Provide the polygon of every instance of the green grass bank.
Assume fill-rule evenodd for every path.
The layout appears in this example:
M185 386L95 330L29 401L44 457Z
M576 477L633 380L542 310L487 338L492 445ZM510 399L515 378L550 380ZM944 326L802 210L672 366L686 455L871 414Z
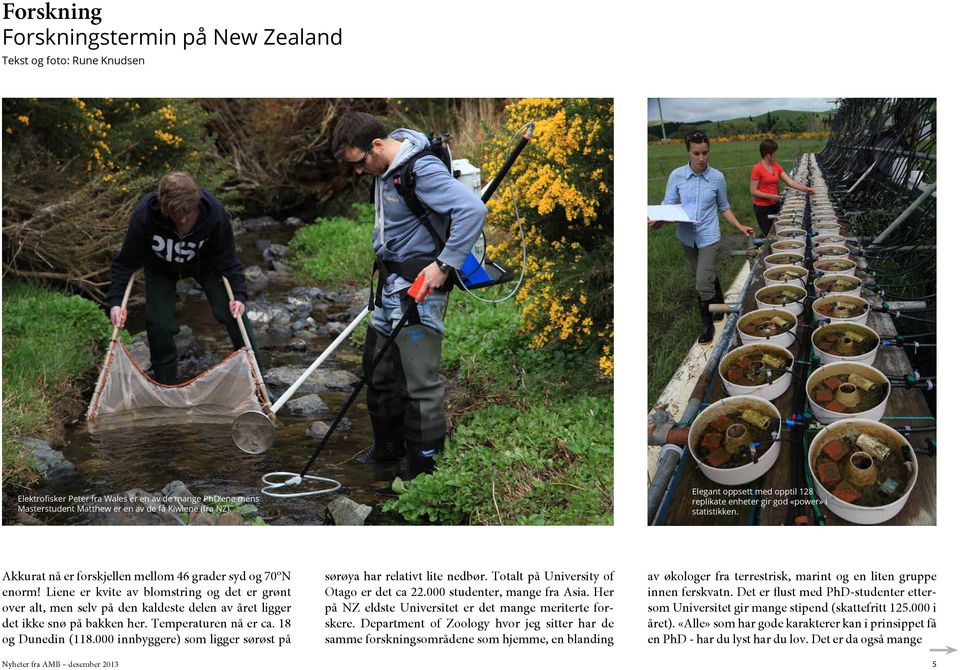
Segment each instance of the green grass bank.
M63 416L77 416L83 409L82 392L88 382L96 375L111 328L107 317L95 303L77 296L68 296L35 284L23 283L5 283L3 290L3 483L26 487L36 479L29 456L22 450L18 437L35 436L56 443L61 434Z

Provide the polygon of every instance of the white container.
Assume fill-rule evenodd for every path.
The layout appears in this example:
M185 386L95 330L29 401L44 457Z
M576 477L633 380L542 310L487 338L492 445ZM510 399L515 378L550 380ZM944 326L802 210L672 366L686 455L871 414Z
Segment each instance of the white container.
M860 418L878 421L883 416L891 391L890 382L882 372L863 363L835 362L820 367L811 374L806 383L806 393L811 410L818 421L827 424L847 418ZM816 384L829 377L839 374L849 374L856 373L875 383L887 384L887 390L884 399L874 408L858 413L836 412L829 410L815 402L813 390Z
M788 267L779 267L769 268L763 272L764 282L766 286L770 286L786 284L800 287L804 286L809 273L807 269L801 266L790 266ZM786 271L799 275L795 277L776 279L771 275L776 275L784 271Z
M780 438L781 422L780 415L775 406L767 400L747 395L721 399L701 411L691 426L688 437L689 451L706 477L717 483L730 486L741 485L754 480L767 472L775 463L780 452ZM734 468L715 468L704 463L697 453L697 446L709 423L718 417L734 410L752 409L777 418L777 428L772 437L775 441L765 453L759 457L757 462Z
M782 218L775 222L773 230L775 235L780 235L782 231L796 229L802 225L802 216L795 219L790 217L785 218Z
M825 234L813 237L812 242L814 247L828 245L844 245L846 242L846 238L840 235Z
M766 343L786 347L791 346L796 340L796 335L798 320L796 316L783 309L758 309L741 316L737 323L737 328L742 344L757 343ZM742 325L757 320L769 320L775 317L788 321L791 325L787 330L774 335L747 334L743 332Z
M472 190L475 195L479 197L481 193L481 173L480 169L474 166L466 159L456 159L451 161L451 166L456 179Z
M785 227L775 232L775 234L778 240L796 240L805 242L807 234L807 232L801 228L793 227Z
M869 303L861 297L831 294L827 294L813 302L814 318L818 320L829 319L831 323L849 323L866 324L869 314ZM840 316L835 313L834 306L844 304L858 307L863 309L863 313L857 316ZM830 306L829 314L822 313L819 309L819 307Z
M847 259L850 255L850 250L846 246L832 245L825 245L821 246L815 246L812 252L814 258L826 258L835 259L840 258Z
M794 357L786 348L780 346L768 344L749 344L734 349L721 359L719 367L722 382L729 396L750 395L768 400L776 399L789 388L793 373ZM785 360L787 372L774 381L761 385L745 385L734 383L728 379L728 372L735 362L744 356L750 355L758 352L764 352Z
M814 280L814 286L818 295L826 294L835 295L847 295L860 296L863 282L858 278L849 274L834 273L824 275ZM842 280L846 283L854 284L854 287L846 290L828 290L824 287L831 285L838 280Z
M786 239L771 243L771 250L774 254L787 253L803 253L806 247L806 242L799 239Z
M764 257L764 264L767 268L779 266L785 266L800 265L804 262L804 257L802 254L792 253L773 253Z
M815 271L821 274L829 274L854 275L856 271L856 262L850 259L837 259L826 258L816 260L813 264ZM826 269L827 264L833 268L839 267L840 269Z
M840 235L840 225L834 221L814 221L811 226L812 231L814 236L830 234L829 235Z
M802 314L807 294L806 290L800 287L790 286L789 288L791 292L796 294L796 300L788 303L768 302L769 298L764 296L770 296L774 293L785 288L784 285L779 284L774 286L766 286L757 290L755 294L755 299L758 309L781 309L789 312L795 316Z
M817 355L823 364L838 362L856 362L871 366L875 360L880 347L880 337L874 330L863 324L848 322L822 324L812 333L812 344ZM823 350L820 345L825 343L820 339L829 334L836 334L841 335L847 332L853 332L868 338L876 338L876 346L866 353L846 356L841 354L829 353Z
M897 515L904 507L918 479L918 463L916 454L906 438L895 430L879 422L861 419L844 419L825 427L815 437L808 452L808 461L817 495L834 514L847 521L858 524L877 524L887 521ZM862 434L866 434L908 451L912 468L903 496L884 506L869 507L847 502L835 496L820 482L815 470L817 459L824 446L835 439L851 438Z

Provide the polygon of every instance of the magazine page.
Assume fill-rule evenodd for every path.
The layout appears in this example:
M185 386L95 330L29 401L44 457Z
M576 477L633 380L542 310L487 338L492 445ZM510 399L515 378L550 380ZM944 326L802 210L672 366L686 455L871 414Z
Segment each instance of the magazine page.
M953 664L956 586L948 567L954 520L948 449L937 449L937 322L937 268L938 236L951 237L937 195L937 127L955 121L944 10L896 7L870 16L846 7L657 6L439 3L332 5L170 2L155 6L86 0L3 3L2 104L2 515L0 664L5 668L269 667L346 663L406 668L535 664L744 668L892 664L909 669ZM646 397L646 446L640 443L640 398Z

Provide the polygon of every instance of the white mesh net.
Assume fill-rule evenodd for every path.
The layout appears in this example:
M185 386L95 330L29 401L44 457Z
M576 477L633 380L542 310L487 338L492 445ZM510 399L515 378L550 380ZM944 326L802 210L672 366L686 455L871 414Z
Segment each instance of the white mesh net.
M192 379L179 385L168 386L157 383L144 373L121 342L114 341L107 356L98 389L91 400L87 415L87 421L135 410L188 410L194 415L233 417L250 410L269 411L269 402L259 393L253 357L246 347L239 349L221 362Z

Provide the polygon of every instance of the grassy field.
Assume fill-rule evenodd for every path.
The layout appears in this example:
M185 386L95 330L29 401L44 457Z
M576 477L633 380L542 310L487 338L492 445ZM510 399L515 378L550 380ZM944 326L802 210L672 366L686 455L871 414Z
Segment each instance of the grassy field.
M656 231L649 231L648 244L648 410L652 406L695 340L699 329L699 317L693 275L681 250L672 225L666 225ZM759 159L758 142L741 142L711 144L710 165L725 174L731 209L742 224L756 227L749 187L749 172ZM648 145L648 203L657 205L662 201L669 173L688 161L684 145ZM721 217L724 251L721 255L720 282L726 289L744 262L743 256L730 257L728 250L745 248L746 243L743 237ZM795 140L779 140L778 162L789 172L800 153L820 151L827 140Z

